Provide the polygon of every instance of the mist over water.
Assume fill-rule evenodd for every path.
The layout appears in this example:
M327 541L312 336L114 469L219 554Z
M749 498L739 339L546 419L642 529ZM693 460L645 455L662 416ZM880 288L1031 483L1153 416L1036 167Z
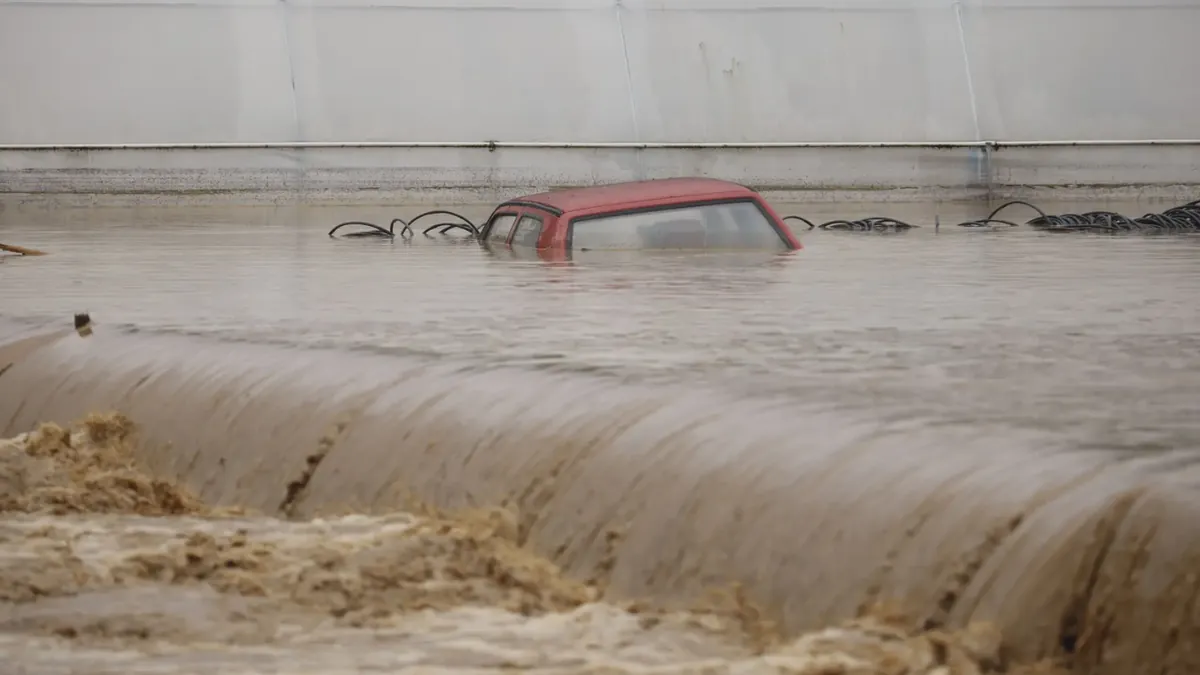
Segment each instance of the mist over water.
M1200 238L1064 236L1015 229L980 233L951 225L987 212L985 205L805 205L777 209L812 217L892 215L924 226L900 236L800 231L806 249L791 255L596 255L560 264L480 248L451 236L411 242L332 241L323 233L341 219L385 220L422 209L216 208L58 210L12 205L1 215L4 238L53 253L41 259L4 259L0 369L0 431L11 437L45 421L68 422L93 411L120 409L142 428L145 443L130 444L142 472L183 483L205 505L244 507L287 522L298 546L321 546L332 530L306 530L309 517L352 511L405 521L411 496L444 508L510 507L514 548L546 559L576 583L602 578L604 600L682 606L722 583L740 582L790 636L860 616L873 603L894 601L914 612L919 629L994 623L1018 662L1069 656L1079 672L1189 672L1195 580L1185 573L1199 547L1194 533L1200 389ZM731 664L758 649L732 637L715 653L689 651L688 631L660 640L633 632L663 664L725 659L718 672L760 672ZM137 529L148 525L98 516L57 516L28 527ZM98 332L86 341L68 331L71 313L90 310ZM167 519L163 537L184 537L211 526ZM441 608L444 625L471 626L458 609ZM1110 204L1103 207L1135 214L1158 205ZM67 331L60 337L16 339L45 334L49 320ZM32 536L12 524L6 548ZM19 615L43 600L8 599ZM45 652L27 662L55 673ZM626 621L614 605L606 623Z

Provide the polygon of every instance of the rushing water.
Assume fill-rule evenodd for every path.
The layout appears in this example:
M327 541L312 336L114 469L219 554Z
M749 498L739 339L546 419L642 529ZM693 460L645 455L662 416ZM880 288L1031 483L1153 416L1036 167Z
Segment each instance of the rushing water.
M235 338L449 357L638 379L702 381L740 393L783 393L802 401L826 401L890 417L985 421L1042 431L1069 446L1123 449L1194 446L1200 438L1200 418L1193 414L1200 387L1200 311L1194 290L1200 282L1200 237L1117 237L1041 234L1024 227L983 233L950 225L986 213L986 206L957 204L827 205L782 204L778 210L812 217L859 216L882 211L924 226L899 236L801 231L806 249L794 255L597 255L564 265L490 252L452 237L403 241L329 240L324 232L337 221L358 218L387 222L395 214L412 216L418 208L169 208L64 210L12 207L0 217L0 232L16 243L52 251L53 257L10 261L1 269L5 290L0 310L8 316L63 317L86 308L99 323ZM1132 213L1162 208L1159 204L1106 204L1102 207ZM1048 211L1085 210L1093 205L1046 204ZM463 211L481 221L487 208L468 205ZM946 226L933 230L935 212Z
M777 205L813 219L887 214L923 226L900 235L805 231L797 254L599 254L565 263L483 248L454 235L404 241L330 240L324 234L337 221L412 216L419 208L246 207L61 209L11 204L0 213L0 241L48 251L46 258L0 258L0 317L38 323L89 310L97 325L96 339L55 345L0 379L0 424L25 432L40 410L80 410L104 401L131 406L173 450L146 449L152 467L193 482L207 500L252 506L271 515L214 519L202 505L168 516L87 494L162 495L119 463L50 470L37 459L0 465L14 494L32 494L0 528L0 650L31 672L353 672L367 670L713 673L932 673L946 658L938 637L885 638L870 625L762 649L712 616L645 615L591 599L593 592L524 552L527 538L577 577L605 568L625 595L668 597L736 576L773 602L786 622L807 627L894 591L929 600L928 626L996 618L1024 657L1089 643L1084 672L1103 672L1109 651L1159 672L1189 673L1185 657L1143 657L1105 646L1112 641L1166 655L1190 648L1193 575L1177 581L1194 543L1191 493L1174 491L1195 481L1200 399L1200 237L1052 235L1015 227L983 232L952 225L987 213L984 204ZM523 511L511 546L474 534L468 547L446 532L473 531L469 519L412 544L425 519L405 513L304 521L327 506L394 508L389 482L397 475L431 495L471 504L513 491ZM433 574L434 596L369 598L410 581L412 560L456 573ZM630 524L619 555L606 569L597 542L616 524ZM948 672L994 667L974 636ZM1048 211L1162 209L1161 204L1041 204ZM353 420L322 436L327 417L353 409ZM308 475L292 514L290 481L307 466ZM486 564L460 554L482 548L492 551ZM28 440L0 451L23 457ZM300 357L296 347L331 348ZM480 220L486 207L463 208Z

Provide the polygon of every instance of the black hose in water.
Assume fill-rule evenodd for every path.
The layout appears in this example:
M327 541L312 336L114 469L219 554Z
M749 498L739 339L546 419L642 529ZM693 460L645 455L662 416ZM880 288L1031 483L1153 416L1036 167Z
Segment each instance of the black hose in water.
M1134 219L1114 212L1098 211L1076 214L1071 213L1051 215L1029 202L1014 200L1005 203L995 209L985 218L957 223L960 228L990 228L996 226L1016 227L1019 223L996 217L1004 210L1013 206L1026 206L1039 214L1024 224L1043 231L1064 232L1119 233L1177 233L1200 232L1200 199L1158 213L1150 213ZM817 225L802 216L789 215L784 220L795 220L808 225L808 229L834 230L859 232L904 231L918 226L887 217L872 217L855 220L836 219Z
M1048 214L1036 206L1027 202L1017 200L1004 203L984 219L959 223L960 227L985 227L994 223L1015 226L1014 222L995 218L1003 209L1016 205L1026 206L1039 214L1025 224L1043 231L1066 232L1119 233L1173 233L1200 232L1200 199L1159 213L1149 213L1140 217L1132 218L1114 212L1098 211L1082 213Z
M990 228L997 225L1016 227L1019 223L996 217L1011 206L1026 206L1039 214L1025 224L1040 230L1055 232L1130 233L1175 233L1200 232L1200 199L1164 211L1131 218L1114 212L1096 211L1079 214L1072 213L1051 215L1029 202L1014 200L1000 205L985 218L961 222L957 226L967 228ZM481 230L470 219L454 211L436 209L419 214L410 221L395 217L387 228L365 221L346 221L329 230L328 236L333 237L340 228L357 225L369 230L349 233L342 237L378 237L411 239L415 232L413 225L419 220L428 216L445 215L462 221L441 221L428 226L421 231L427 238L434 230L443 235L454 229L462 229L478 239ZM857 232L903 232L920 226L884 216L876 216L859 219L836 219L816 224L801 215L784 216L783 221L793 220L806 224L809 231L814 229ZM397 223L403 225L399 232L394 231Z
M890 232L905 231L919 226L888 217L877 216L854 220L837 219L828 221L817 225L811 221L801 216L790 215L783 217L783 220L796 220L807 224L809 230L816 229L842 231L871 232Z
M1080 214L1047 215L1043 213L1026 224L1043 231L1056 232L1129 233L1191 233L1200 232L1200 199L1186 204L1174 207L1159 213L1148 213L1142 216L1131 218L1115 212L1097 211Z
M417 220L429 215L445 215L457 218L463 222L440 222L423 229L422 234L428 236L430 231L440 228L439 233L444 234L453 229L461 229L470 233L477 238L480 233L480 229L471 220L460 214L452 211L439 209L425 212L413 218L409 223L409 225L415 224Z
M412 236L412 230L408 223L400 218L394 218L386 229L379 225L364 221L348 221L338 224L328 232L328 236L333 238L338 230L344 227L357 225L372 228L366 231L352 232L342 235L342 237L349 238L378 237L394 238L398 233L401 238L407 239ZM400 222L403 226L399 233L394 232L394 226Z
M460 214L449 210L437 209L422 213L408 221L395 217L387 228L365 221L348 221L338 224L328 232L328 236L332 238L339 229L349 226L360 226L371 228L364 231L352 232L340 236L347 238L377 237L392 238L399 236L403 239L412 239L415 231L412 226L419 220L428 216L437 215L445 215L457 218L463 222L446 221L436 223L425 228L421 233L428 237L433 230L438 230L438 234L445 234L453 229L461 229L470 233L475 237L479 236L480 230L471 220ZM398 223L402 225L401 231L396 232L394 226Z
M986 218L958 223L957 226L968 228L978 228L989 227L998 224L1015 228L1018 224L1012 221L995 218L999 213L1010 206L1019 205L1024 205L1036 211L1043 217L1046 215L1042 210L1030 203L1018 200L1014 200L1005 203L993 210Z

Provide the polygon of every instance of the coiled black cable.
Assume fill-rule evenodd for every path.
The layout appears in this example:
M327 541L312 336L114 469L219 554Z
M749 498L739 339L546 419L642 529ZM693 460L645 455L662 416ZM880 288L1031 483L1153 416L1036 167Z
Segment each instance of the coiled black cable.
M807 224L809 230L816 229L841 231L876 232L890 232L905 231L919 226L888 217L877 216L854 220L837 219L828 221L818 225L801 216L789 215L782 219L786 221L790 219L799 221Z
M1200 232L1200 200L1174 207L1160 213L1149 213L1140 217L1132 218L1114 212L1098 211L1082 213L1048 214L1036 206L1027 202L1014 200L1000 206L984 219L958 224L963 227L983 227L994 223L1015 226L1014 222L995 218L998 213L1009 206L1022 205L1034 210L1039 215L1025 223L1039 230L1058 232L1128 233L1138 232L1147 233L1167 233Z
M430 236L430 232L436 229L439 234L445 234L454 229L460 229L468 232L477 239L481 231L470 219L456 212L442 209L436 209L421 213L407 222L401 218L393 218L388 228L366 221L348 221L338 224L328 232L328 236L333 238L339 229L349 226L363 226L371 229L365 231L351 232L340 236L348 238L377 237L411 239L415 231L412 226L419 220L428 216L437 215L445 215L457 218L463 222L445 221L436 223L425 228L421 233L426 236ZM399 232L394 231L397 223L403 225Z
M1017 222L996 217L1011 206L1026 206L1039 215L1024 223L1036 229L1052 232L1134 233L1200 233L1200 200L1195 200L1159 213L1150 213L1134 218L1107 211L1096 211L1084 213L1048 214L1038 207L1026 201L1012 200L997 207L985 218L960 222L957 226L967 228L990 228L998 225L1016 228ZM454 229L462 229L478 239L482 231L470 219L454 211L436 209L421 213L409 221L394 217L387 228L367 221L346 221L332 228L327 234L332 238L338 230L348 226L362 226L370 229L365 231L346 233L342 237L378 237L411 239L415 232L413 225L419 220L428 216L443 215L458 219L458 221L440 221L423 229L422 234L428 237L434 230L443 235ZM802 216L790 215L783 217L784 221L794 220L806 224L808 230L817 229L835 231L864 232L903 232L920 226L886 216L875 216L858 219L836 219L817 224ZM397 223L403 225L398 233L394 230Z
M1031 220L1027 224L1042 231L1057 232L1128 233L1175 233L1200 232L1200 199L1157 213L1148 213L1142 216L1131 218L1115 212L1097 211L1079 214L1071 214L1049 215L1039 212L1039 216Z
M974 228L990 227L996 224L1012 227L1016 227L1018 224L1012 221L995 218L999 213L1010 206L1019 205L1023 205L1033 209L1043 216L1046 215L1039 208L1030 203L1018 200L1014 200L1005 203L993 210L986 218L958 223L957 227Z
M1156 213L1149 213L1140 217L1132 218L1114 212L1098 211L1076 214L1072 213L1053 215L1026 201L1014 200L1000 205L985 218L957 223L958 228L989 228L997 226L1017 227L1019 223L996 217L1004 210L1013 206L1026 206L1039 215L1024 223L1036 229L1055 232L1132 233L1175 233L1200 232L1200 199ZM863 232L892 232L905 231L918 226L888 217L870 217L856 220L836 219L817 225L802 216L788 215L783 220L795 220L806 224L809 230L815 229Z
M453 229L461 229L470 233L477 238L480 233L480 228L473 223L470 219L454 211L444 210L439 209L425 212L413 218L409 223L410 226L420 219L427 216L434 215L447 215L461 220L463 222L440 222L426 228L421 232L427 236L431 230L440 228L439 233L444 234Z
M328 236L332 238L338 230L344 227L356 225L364 226L372 229L366 231L352 232L340 235L347 238L378 237L394 238L398 234L403 238L408 238L412 236L412 230L408 223L400 218L394 218L386 229L379 225L365 221L346 221L337 225L328 232ZM396 233L394 229L397 222L403 225L400 233ZM407 231L408 237L404 236Z

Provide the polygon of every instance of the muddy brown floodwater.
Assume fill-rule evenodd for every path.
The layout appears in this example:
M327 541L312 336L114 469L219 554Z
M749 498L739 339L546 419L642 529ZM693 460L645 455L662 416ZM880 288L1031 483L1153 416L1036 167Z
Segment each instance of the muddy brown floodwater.
M0 444L0 510L0 643L8 666L27 673L342 672L460 672L619 673L972 674L1004 668L1001 636L991 626L977 625L960 632L920 631L908 618L882 610L846 624L783 641L766 616L733 593L694 611L661 612L639 603L606 603L603 579L570 580L554 564L519 547L515 518L501 509L442 515L421 509L378 516L347 515L298 521L267 518L237 509L211 509L183 488L140 471L129 446L134 425L121 415L92 416L67 429L51 423ZM1046 666L1007 672L1054 672Z
M0 258L0 542L0 671L26 674L311 673L766 673L880 675L1071 672L1075 675L1190 675L1200 671L1200 302L1200 237L1056 236L1015 228L976 232L944 225L986 214L983 204L781 205L780 211L820 218L891 215L925 226L899 237L808 231L798 255L600 255L559 264L481 248L451 234L407 241L329 241L327 228L349 218L383 221L424 208L166 207L68 209L13 201L0 217L5 239L49 255ZM1107 208L1136 214L1164 204L1041 204L1050 211ZM89 310L92 332L76 334L71 315Z

